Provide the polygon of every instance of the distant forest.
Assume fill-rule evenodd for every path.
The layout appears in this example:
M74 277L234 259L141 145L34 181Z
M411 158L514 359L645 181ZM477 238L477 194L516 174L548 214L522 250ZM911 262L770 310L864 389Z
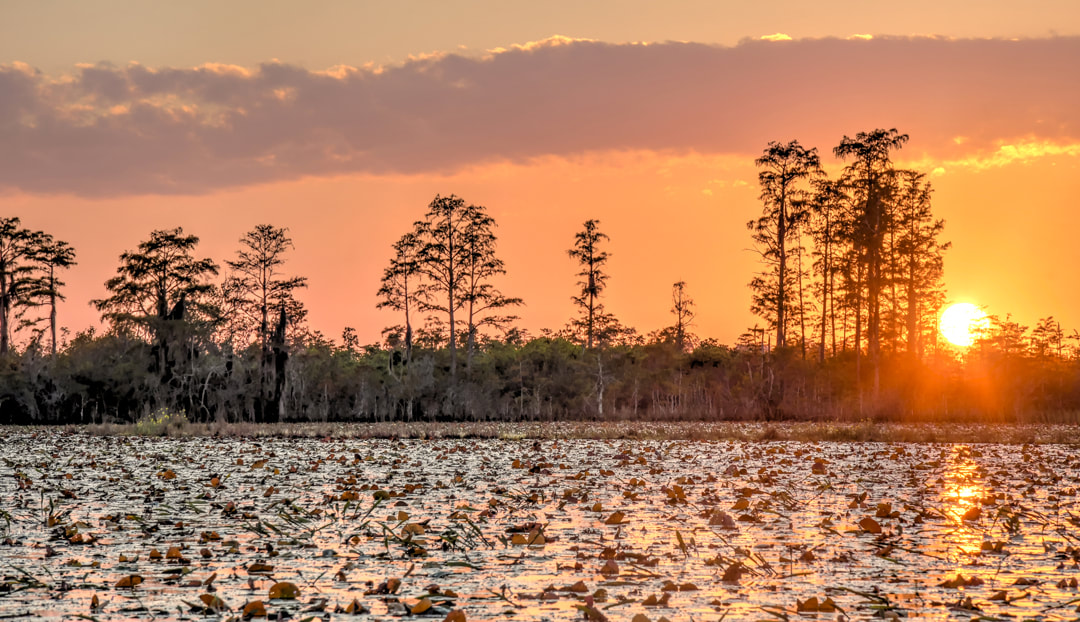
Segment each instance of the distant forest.
M77 263L76 249L46 233L25 229L18 218L0 218L0 423L76 423L133 422L165 411L203 422L550 420L554 419L749 420L775 419L1028 422L1075 421L1080 413L1080 333L1066 334L1051 316L1031 328L994 315L970 348L960 349L943 342L936 325L947 296L944 287L945 223L932 214L932 187L923 173L895 168L892 158L909 138L895 130L879 130L844 137L831 153L843 166L838 178L825 175L818 151L795 142L769 144L758 159L761 215L747 224L761 267L748 281L750 308L761 320L731 345L695 334L693 287L683 281L672 284L670 326L643 335L606 310L608 238L598 220L588 220L564 241L580 272L566 286L576 312L562 328L530 335L516 324L524 300L496 289L506 271L497 251L496 223L484 208L452 195L434 197L423 216L390 247L376 305L394 311L400 322L384 329L382 343L363 345L350 327L335 341L309 329L298 293L308 282L287 268L293 245L286 228L258 224L240 239L236 254L221 263L198 255L199 238L180 229L154 231L133 250L123 253L102 299L92 301L108 328L58 339L57 301L63 299L65 270Z

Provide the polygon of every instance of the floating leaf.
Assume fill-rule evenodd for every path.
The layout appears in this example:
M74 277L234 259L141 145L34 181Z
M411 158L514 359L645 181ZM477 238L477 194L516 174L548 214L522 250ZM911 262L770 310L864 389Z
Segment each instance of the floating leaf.
M620 511L615 511L604 521L606 525L618 525L623 523L625 518L625 514Z
M265 574L273 572L274 566L266 564L262 562L254 562L247 567L247 572L250 574Z
M579 605L574 606L583 613L586 619L590 622L607 622L608 618L604 614L594 607L587 605Z
M209 593L200 595L200 599L206 608L216 612L228 610L228 607L222 599L215 595Z
M836 604L830 597L820 601L815 597L811 597L804 601L797 600L796 605L796 609L798 613L809 612L836 612Z
M859 523L860 528L866 532L873 534L879 534L883 531L880 525L875 519L868 517L864 517Z
M953 589L960 587L969 587L983 585L984 581L978 577L974 576L966 579L962 574L958 574L955 578L947 580L938 585L941 587Z
M120 588L134 588L143 582L143 578L138 575L129 575L122 578L117 582L115 587Z
M734 562L727 567L722 578L722 581L731 583L732 582L738 582L745 569L745 568L741 562Z
M424 535L426 531L425 527L418 523L408 523L402 529L402 537Z
M296 584L289 582L278 582L271 586L269 590L269 597L271 600L278 599L296 599L299 594L299 589Z
M737 529L737 525L734 519L730 515L725 512L717 510L710 515L709 525L716 526L726 530L733 530Z
M641 604L648 607L666 607L669 603L671 595L669 592L664 592L659 598L654 594L647 597Z

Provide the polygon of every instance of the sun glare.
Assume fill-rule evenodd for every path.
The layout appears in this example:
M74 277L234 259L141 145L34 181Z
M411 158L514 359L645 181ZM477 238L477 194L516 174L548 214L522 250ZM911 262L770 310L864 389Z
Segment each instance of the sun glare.
M977 306L971 303L957 303L948 307L943 313L940 320L940 330L943 336L952 344L962 347L967 347L973 344L978 334L988 328L988 320L986 314Z

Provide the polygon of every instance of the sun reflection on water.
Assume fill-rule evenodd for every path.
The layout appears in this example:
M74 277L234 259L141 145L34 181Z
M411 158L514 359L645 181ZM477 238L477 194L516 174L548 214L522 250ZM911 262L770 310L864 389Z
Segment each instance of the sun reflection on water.
M946 515L956 523L957 528L947 535L946 548L954 548L967 555L978 555L981 551L984 539L984 529L976 525L982 513L982 501L987 498L988 490L979 472L979 466L974 459L976 453L967 445L953 445L943 476L942 504Z

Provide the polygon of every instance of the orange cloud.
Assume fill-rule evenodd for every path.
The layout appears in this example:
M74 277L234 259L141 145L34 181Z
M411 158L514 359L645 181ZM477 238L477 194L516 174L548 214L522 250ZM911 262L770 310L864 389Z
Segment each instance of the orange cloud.
M555 37L473 57L441 52L393 66L338 67L318 72L275 61L248 68L216 63L184 68L109 65L80 66L69 76L47 76L21 63L0 66L0 189L99 196L169 193L198 194L277 181L356 174L444 174L499 162L529 163L539 158L634 150L682 154L756 154L768 141L795 138L826 151L846 134L876 127L896 127L912 135L910 149L936 162L977 160L979 166L1033 157L1038 145L1080 144L1080 83L1068 79L1080 54L1080 36L1024 40L953 40L941 38L876 37L866 41L861 35L852 40L745 41L731 48L690 43L619 44Z
M995 148L987 150L980 150L960 158L946 159L936 159L928 157L919 160L902 162L905 166L919 170L930 170L935 176L944 174L951 170L960 169L974 171L982 171L1001 168L1014 164L1029 164L1040 159L1054 157L1080 157L1080 143L1061 143L1049 140L1029 137L1017 141L1007 142L999 141ZM967 141L953 139L959 145Z

